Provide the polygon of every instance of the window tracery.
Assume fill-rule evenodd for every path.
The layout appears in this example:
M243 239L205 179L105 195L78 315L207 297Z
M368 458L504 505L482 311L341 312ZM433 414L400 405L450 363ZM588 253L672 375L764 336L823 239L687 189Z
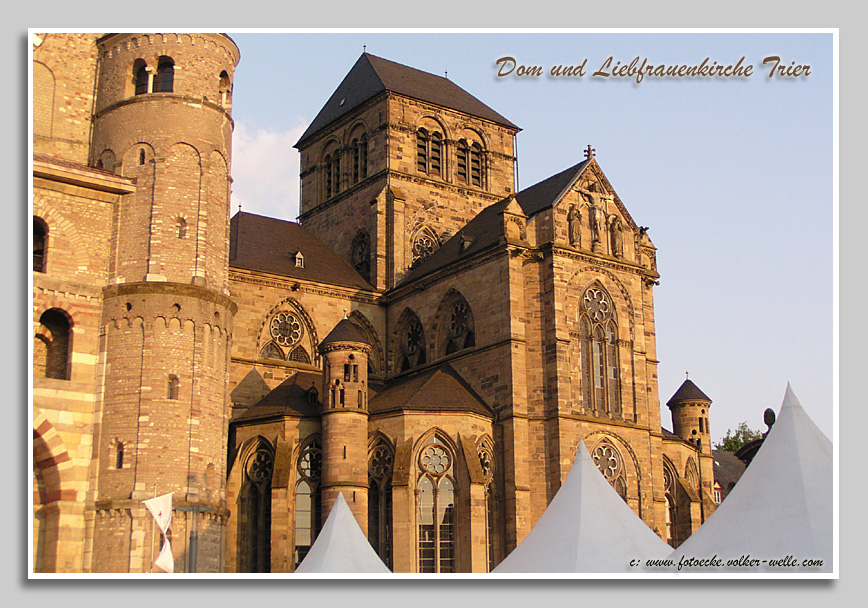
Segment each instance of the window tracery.
M322 451L318 440L313 440L301 451L296 465L297 477L295 504L295 566L297 567L308 553L320 528L321 522L321 497L319 484L322 476Z
M599 414L608 414L612 416L620 416L622 412L620 393L620 368L617 335L617 326L612 299L599 285L595 284L586 290L580 302L580 317L579 321L581 358L581 378L583 407Z
M454 481L451 475L453 466L453 458L447 446L436 436L430 439L419 453L417 464L419 475L417 482L418 495L417 504L419 515L418 538L418 552L419 572L454 572L456 565L455 526L456 522L455 511L456 494Z
M370 453L368 470L369 478L368 539L373 548L388 567L392 568L392 474L394 466L394 454L390 446L383 438L379 438Z
M355 270L366 280L370 283L371 277L371 253L370 238L367 232L363 230L359 230L353 240L352 247L351 261Z
M303 325L296 315L291 312L278 312L272 319L269 325L269 332L274 341L283 346L289 346L298 343L303 334Z
M591 454L593 461L604 477L622 498L626 501L627 495L626 477L623 459L619 451L612 445L605 441L596 446Z
M410 311L406 316L401 330L399 334L399 347L401 356L400 371L405 371L426 363L426 358L424 333L420 320Z
M239 572L270 572L271 497L271 484L274 467L274 453L265 441L259 438L259 444L246 460L244 467L244 480L239 500L240 533Z
M411 250L412 260L411 265L414 266L432 254L439 248L439 242L434 232L429 228L425 227L418 231L413 237L411 243Z
M474 346L475 342L474 322L472 312L464 297L457 296L449 306L447 315L445 329L446 337L444 351L446 355Z

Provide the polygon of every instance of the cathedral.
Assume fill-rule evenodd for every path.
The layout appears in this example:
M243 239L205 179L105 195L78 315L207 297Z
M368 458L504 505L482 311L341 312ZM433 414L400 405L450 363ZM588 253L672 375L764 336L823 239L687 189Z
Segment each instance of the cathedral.
M581 439L611 486L645 523L673 547L684 541L715 509L715 483L709 419L711 400L689 379L667 402L673 430L663 429L657 381L653 290L659 279L653 243L619 198L590 145L546 180L515 192L515 124L449 80L363 52L295 145L300 155L300 216L293 222L230 210L233 80L240 53L230 37L220 34L48 34L33 34L32 99L33 380L32 384L33 474L32 571L151 573L163 539L142 501L172 493L171 545L177 572L293 572L306 554L340 492L375 551L392 571L401 573L488 572L521 542L544 511L572 466Z

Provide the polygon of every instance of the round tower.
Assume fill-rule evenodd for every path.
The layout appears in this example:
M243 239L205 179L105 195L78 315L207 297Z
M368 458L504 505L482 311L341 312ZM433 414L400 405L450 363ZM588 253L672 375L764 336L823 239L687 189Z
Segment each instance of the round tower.
M233 317L237 308L228 295L228 257L231 143L231 85L240 52L229 37L219 34L121 34L104 35L97 41L99 56L90 164L135 180L136 191L123 197L116 212L112 243L112 263L104 296L101 360L102 382L101 425L94 444L97 478L91 571L151 572L162 541L141 501L171 492L173 500L172 542L176 572L221 572L223 528L225 524L226 432L228 417L228 366Z
M339 493L343 492L346 501L363 531L367 532L367 498L368 476L367 442L368 436L367 382L368 356L372 348L361 330L345 317L334 328L318 346L324 362L323 386L322 443L323 453L322 482L322 505L324 515L329 512Z
M687 378L667 403L671 412L674 434L694 445L704 454L711 454L711 436L709 422L711 399L706 395L690 380Z

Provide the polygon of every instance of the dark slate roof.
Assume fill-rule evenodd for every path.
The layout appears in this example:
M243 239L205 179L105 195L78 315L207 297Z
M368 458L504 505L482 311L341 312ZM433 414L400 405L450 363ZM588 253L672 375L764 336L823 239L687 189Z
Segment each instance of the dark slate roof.
M470 412L492 417L494 412L448 363L421 372L403 377L391 382L369 401L369 412L373 414L396 410L408 410L450 412Z
M324 339L320 342L320 348L325 345L336 342L356 342L368 345L370 344L367 338L358 326L351 322L347 317L340 321Z
M725 498L731 489L731 485L735 484L744 472L746 465L733 453L721 450L712 450L712 454L714 458L714 464L713 468L715 481L720 484L722 491L722 498Z
M282 416L312 416L319 415L322 407L317 403L310 403L309 391L312 386L317 387L321 379L321 373L315 372L299 371L291 377L285 380L266 395L261 400L233 419L233 423L249 421Z
M380 93L388 91L458 111L512 128L519 129L514 124L445 77L438 76L366 53L363 53L298 141L295 147L299 147L308 139L329 124L345 115Z
M293 278L369 290L374 288L358 274L347 261L335 253L325 244L298 223L247 213L239 212L231 219L230 232L230 267L271 273ZM294 256L299 250L304 258L304 268L297 267Z
M405 276L401 283L406 283L433 271L446 266L463 257L482 250L499 242L502 230L499 216L509 205L512 198L508 197L485 208L459 231L430 256L422 261ZM525 216L530 217L551 206L559 200L561 195L581 173L589 162L585 160L516 194L515 199Z
M690 380L686 379L673 396L667 402L668 405L682 401L703 400L711 402L711 399L706 395Z
M525 214L529 217L546 208L550 207L560 199L560 195L565 191L582 172L589 162L587 159L575 165L521 191L516 194L516 199Z

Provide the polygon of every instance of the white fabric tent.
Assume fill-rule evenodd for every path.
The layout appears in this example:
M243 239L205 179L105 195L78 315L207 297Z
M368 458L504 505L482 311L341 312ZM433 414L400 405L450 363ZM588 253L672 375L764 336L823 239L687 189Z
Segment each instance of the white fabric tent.
M392 573L375 552L360 528L341 493L337 498L325 523L310 550L295 572L304 574L319 573L380 573L387 574Z
M605 479L596 466L582 440L579 446L574 464L564 482L539 520L518 547L491 572L496 573L607 573L644 572L641 567L630 567L631 560L640 560L665 558L671 550L630 508Z
M708 559L717 556L722 565L682 568L682 572L800 573L813 572L832 572L833 548L833 452L831 443L816 426L804 410L788 384L779 416L750 464L730 494L708 520L671 555L676 567L682 558ZM760 562L749 566L727 565L729 560L739 560L744 556ZM801 565L804 559L822 559L823 567L809 567ZM788 565L767 563L789 557Z

